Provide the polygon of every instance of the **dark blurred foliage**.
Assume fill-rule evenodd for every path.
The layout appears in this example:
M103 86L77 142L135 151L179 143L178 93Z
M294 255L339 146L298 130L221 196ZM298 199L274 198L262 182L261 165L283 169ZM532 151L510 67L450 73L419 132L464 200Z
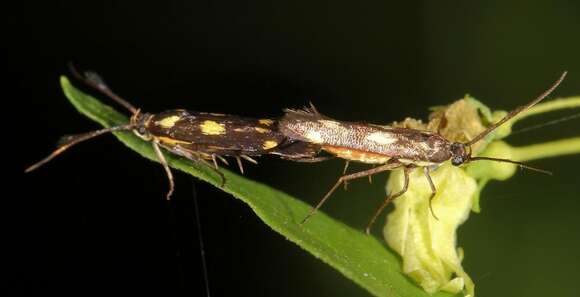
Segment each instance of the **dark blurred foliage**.
M8 165L4 199L7 221L6 256L11 262L8 280L21 296L36 290L45 294L86 295L92 292L200 296L204 291L192 202L194 184L199 199L203 237L206 243L210 285L214 296L367 296L366 292L261 223L246 205L208 185L177 172L175 199L168 203L162 199L167 185L161 166L136 156L109 136L83 144L33 174L23 175L22 168L49 153L59 136L98 128L96 124L76 113L59 91L58 76L66 73L66 61L74 61L80 68L98 71L114 90L148 112L177 108L255 116L278 116L284 107L300 107L312 101L320 111L338 119L386 123L408 117L425 118L429 107L448 103L468 93L494 108L510 109L542 92L564 69L571 72L554 96L580 95L580 3L572 1L488 1L477 3L454 1L433 1L354 4L350 2L274 1L186 1L157 3L120 1L116 3L41 1L4 8L2 49L9 78L3 86L3 145ZM524 170L507 182L492 182L482 194L482 214L474 215L460 230L459 244L466 250L465 268L476 281L478 296L572 296L576 291L580 226L577 167L580 157L572 156L539 161L533 164L557 172L553 178ZM332 161L321 164L297 164L262 157L259 166L247 165L245 175L313 203L327 190L341 172L342 162ZM352 183L348 192L339 191L323 210L355 228L363 228L376 204L383 198L385 176L377 176L371 186L364 181ZM580 134L578 120L514 136L510 143L522 145ZM523 127L544 121L550 117L539 117L517 125Z

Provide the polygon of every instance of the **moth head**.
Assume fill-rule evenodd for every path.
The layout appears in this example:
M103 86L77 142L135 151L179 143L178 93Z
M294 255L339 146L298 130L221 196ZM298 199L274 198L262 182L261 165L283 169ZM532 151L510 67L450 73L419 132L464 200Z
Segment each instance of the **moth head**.
M456 142L451 144L450 150L451 154L451 161L452 165L457 166L459 166L467 162L471 159L471 150L467 148L469 147L463 143Z
M152 116L151 114L146 113L142 113L138 109L133 115L130 120L130 124L135 128L132 129L135 135L147 141L151 140L152 138L151 134L148 131L147 127Z

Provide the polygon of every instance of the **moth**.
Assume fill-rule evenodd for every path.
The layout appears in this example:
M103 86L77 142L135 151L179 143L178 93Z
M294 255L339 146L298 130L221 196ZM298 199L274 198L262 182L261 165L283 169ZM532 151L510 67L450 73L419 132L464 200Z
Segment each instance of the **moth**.
M526 168L549 173L512 160L488 157L472 156L472 145L483 139L500 126L522 112L532 107L552 93L567 75L565 71L551 87L535 99L527 104L517 107L500 120L489 126L482 132L467 142L456 142L448 140L438 132L425 131L408 128L399 128L355 122L338 121L320 114L313 105L302 110L286 109L284 115L279 124L280 131L290 139L307 142L320 146L322 150L340 158L350 161L372 164L378 167L350 174L345 174L346 170L335 184L302 221L303 224L317 211L340 185L354 179L372 175L382 172L402 168L404 173L404 186L399 192L389 194L375 212L366 227L366 232L370 234L370 229L379 215L392 200L402 195L407 191L409 184L409 172L415 168L421 168L431 188L430 205L432 215L437 218L431 206L431 202L437 191L429 172L442 163L450 160L452 165L457 166L475 161L485 160L510 163Z
M170 110L159 113L145 113L128 102L113 92L96 73L86 72L83 77L71 66L71 71L75 77L113 100L132 113L129 123L121 125L80 134L66 136L62 138L57 149L45 158L27 168L25 172L33 171L75 145L103 134L119 131L131 131L139 137L151 143L158 159L165 171L169 182L169 189L165 198L170 198L174 190L173 176L161 149L190 160L195 163L206 165L222 178L222 186L227 182L223 174L218 169L218 160L228 165L225 157L232 157L236 159L240 171L243 175L242 159L254 163L258 162L252 158L266 154L277 155L284 159L302 162L314 162L323 160L328 158L317 157L321 146L301 141L291 140L279 132L277 120L266 118L260 119L223 114L191 111L180 109Z

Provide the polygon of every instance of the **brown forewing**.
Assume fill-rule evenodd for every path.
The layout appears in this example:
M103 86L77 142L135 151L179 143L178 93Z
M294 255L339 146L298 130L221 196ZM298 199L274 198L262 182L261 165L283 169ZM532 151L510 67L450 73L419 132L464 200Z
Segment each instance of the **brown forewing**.
M155 114L149 121L147 125L148 132L168 146L178 144L182 148L193 152L208 153L213 153L225 156L235 156L243 154L253 156L272 153L287 157L300 158L313 157L319 152L319 146L305 143L299 144L287 141L285 136L278 131L278 122L270 119L260 119L230 115L198 112L182 110L174 110Z
M384 156L390 158L403 159L421 162L438 163L449 159L449 141L436 133L411 129L395 128L364 123L336 121L323 116L312 109L300 111L287 110L285 115L280 121L280 131L289 138L321 145L322 149L331 148L331 153L337 154L337 150L351 150L363 158L351 158L356 161L366 162L364 153Z

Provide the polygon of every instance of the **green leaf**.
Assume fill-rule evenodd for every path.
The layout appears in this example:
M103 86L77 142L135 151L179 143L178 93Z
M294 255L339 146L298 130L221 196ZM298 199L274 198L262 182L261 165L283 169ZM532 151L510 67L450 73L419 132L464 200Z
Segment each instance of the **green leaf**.
M402 274L400 259L380 241L375 238L331 218L319 211L306 225L298 224L310 210L311 206L280 191L238 175L222 168L227 181L224 187L220 188L221 179L212 170L188 160L166 153L169 165L173 168L184 172L211 184L246 203L266 225L334 268L375 296L451 296L450 294L440 293L429 295ZM66 96L79 112L106 127L124 124L128 121L127 117L72 86L68 79L62 75L60 81ZM157 159L151 145L129 132L118 132L114 135L124 144L144 157L157 162ZM162 200L164 189L160 189L159 196Z

